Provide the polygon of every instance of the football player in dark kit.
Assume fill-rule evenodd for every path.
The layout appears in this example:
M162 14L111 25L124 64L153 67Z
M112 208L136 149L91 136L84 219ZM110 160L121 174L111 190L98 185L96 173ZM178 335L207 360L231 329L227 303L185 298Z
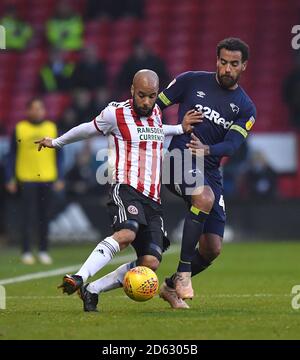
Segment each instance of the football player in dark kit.
M176 194L182 197L187 204L189 209L185 217L180 259L177 271L162 284L159 295L174 308L189 308L184 299L193 298L194 294L191 281L191 277L206 269L219 254L221 249L225 223L225 207L222 192L222 177L219 169L222 156L231 156L245 140L255 121L256 115L256 109L253 103L244 90L239 86L238 81L242 73L246 70L249 54L249 46L241 40L236 38L228 38L221 41L217 46L217 72L193 71L185 72L176 77L167 88L160 93L157 102L161 109L165 108L174 104L179 104L178 123L181 123L185 113L192 109L203 113L203 122L195 125L192 136L185 134L173 137L169 150L178 149L182 151L189 148L194 156L204 156L204 174L196 166L196 161L193 161L193 169L186 169L181 165L183 181L179 184L174 180L175 166L171 167L170 184L166 186ZM194 189L190 196L187 191L188 184L184 182L184 174L193 170L194 176L203 176L203 186Z

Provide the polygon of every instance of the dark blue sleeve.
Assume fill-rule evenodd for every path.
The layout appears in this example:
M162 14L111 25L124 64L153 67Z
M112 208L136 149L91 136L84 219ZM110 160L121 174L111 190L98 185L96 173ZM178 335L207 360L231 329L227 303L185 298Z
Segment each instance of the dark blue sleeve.
M245 140L245 137L240 134L236 131L230 130L226 135L223 142L213 145L209 146L210 151L210 155L222 157L223 156L232 156Z
M183 100L187 85L189 81L192 77L193 76L193 72L185 72L176 77L168 86L168 87L161 92L158 96L157 103L162 110L167 107L174 104L179 103L181 103Z
M5 179L7 183L15 179L15 172L16 160L17 144L16 135L16 131L15 129L11 137L9 151L6 157L5 166Z
M232 156L246 139L256 119L256 109L253 103L249 102L247 106L246 105L243 111L242 109L239 117L231 127L225 137L223 142L210 146L210 155L215 156Z

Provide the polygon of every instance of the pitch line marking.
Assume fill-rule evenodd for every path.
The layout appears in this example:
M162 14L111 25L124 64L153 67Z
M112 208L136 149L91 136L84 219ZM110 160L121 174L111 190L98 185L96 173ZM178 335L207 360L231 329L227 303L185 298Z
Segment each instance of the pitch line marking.
M5 285L19 283L34 280L51 277L61 275L68 273L71 273L78 270L83 264L77 264L75 265L71 265L67 267L60 268L41 272L27 274L11 278L4 279L0 279L0 285ZM120 256L112 260L109 264L113 264L112 265L130 261L134 259L134 254L130 255L126 255ZM164 256L178 252L179 248L180 247L176 246L169 249Z

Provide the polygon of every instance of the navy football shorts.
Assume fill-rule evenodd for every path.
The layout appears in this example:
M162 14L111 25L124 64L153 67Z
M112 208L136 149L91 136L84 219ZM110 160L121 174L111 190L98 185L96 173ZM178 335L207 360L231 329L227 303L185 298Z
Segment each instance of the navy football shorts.
M223 197L223 192L222 179L218 169L205 171L204 177L200 169L194 168L189 171L195 179L195 183L199 184L200 183L210 186L215 196L215 201L212 209L205 223L203 232L204 234L209 233L216 234L223 238L226 218L224 198ZM168 189L173 193L183 198L189 209L191 205L191 192L193 188L190 181L188 184L184 174L187 170L182 166L176 169L178 175L178 171L181 172L180 183L178 181L178 176L175 179L174 172L174 168L171 162L170 175L170 184L165 184ZM197 180L198 176L199 183Z

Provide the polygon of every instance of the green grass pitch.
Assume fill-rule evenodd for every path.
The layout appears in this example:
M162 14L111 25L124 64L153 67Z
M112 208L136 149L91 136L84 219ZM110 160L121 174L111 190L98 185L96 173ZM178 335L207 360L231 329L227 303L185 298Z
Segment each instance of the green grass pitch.
M221 255L209 269L192 279L196 297L190 302L190 310L172 310L167 303L157 297L145 303L137 303L126 297L122 288L100 295L99 313L83 313L82 304L77 295L63 296L56 288L63 276L57 276L6 285L7 301L7 308L0 311L0 339L145 339L149 340L168 339L192 340L209 339L300 339L300 310L294 310L291 305L292 298L291 290L294 285L300 285L300 243L282 242L278 243L254 242L250 243L233 243L225 244ZM83 246L75 245L67 247L55 247L52 252L55 262L51 267L36 265L30 267L19 264L18 250L0 251L0 280L35 272L44 271L81 263L88 255L93 245ZM158 274L160 281L177 268L178 250L172 246L170 253L166 253ZM119 266L115 264L104 269L100 274L104 274Z

